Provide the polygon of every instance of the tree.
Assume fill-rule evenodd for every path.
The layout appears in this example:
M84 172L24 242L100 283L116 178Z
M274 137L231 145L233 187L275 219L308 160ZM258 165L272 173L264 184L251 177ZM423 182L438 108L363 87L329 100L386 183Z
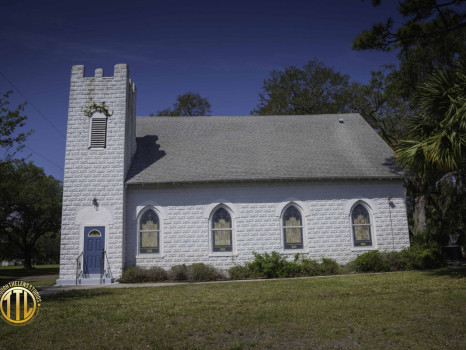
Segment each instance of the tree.
M286 68L282 71L273 71L270 78L265 80L263 88L264 92L260 94L260 102L257 108L250 113L260 115L279 115L332 113L359 112L390 146L394 148L403 132L400 126L400 121L411 113L409 105L403 98L399 97L391 87L390 72L395 68L392 66L386 67L381 70L371 72L372 76L370 82L364 85L356 82L350 82L348 75L336 72L331 68L327 67L321 62L313 60L301 69L292 66Z
M265 79L262 88L263 92L259 94L259 105L251 113L257 115L291 115L314 114L347 112L352 110L353 91L360 86L356 83L350 84L348 75L344 75L316 60L312 60L301 69L293 66L285 67L284 71L272 71L269 78Z
M352 100L353 110L361 114L365 119L392 148L394 149L398 142L405 134L402 121L408 116L413 114L412 107L408 101L400 96L394 88L391 79L391 73L395 68L392 66L388 66L376 71L371 71L371 78L368 84L356 86L353 92L353 96Z
M419 107L419 114L407 119L406 124L409 139L400 142L396 151L398 159L401 164L415 173L422 189L416 196L415 207L415 226L422 229L426 227L425 214L425 208L432 188L438 185L438 181L451 173L457 178L452 182L458 186L464 184L460 179L459 172L464 172L466 168L466 65L460 64L458 70L439 70L427 78L419 88L416 96Z
M31 260L36 244L40 237L48 233L57 233L60 229L61 209L62 187L60 182L51 176L47 176L42 169L29 162L16 160L0 163L0 241L15 245L23 254L25 269L31 269L32 265Z
M398 56L400 63L399 69L393 72L395 79L398 83L398 88L404 97L411 97L423 78L439 68L447 68L453 66L458 56L464 56L466 52L466 12L459 10L461 5L466 0L403 0L398 3L398 10L404 22L398 27L394 28L395 21L390 17L383 23L377 23L370 29L364 31L353 40L353 50L365 50L372 49L386 51L399 50ZM381 0L372 0L374 6L380 5Z
M27 117L21 114L24 109L25 103L18 106L16 110L10 110L8 107L9 103L8 99L12 92L13 91L8 91L4 94L0 94L0 147L3 151L2 159L0 161L7 161L11 160L13 156L24 148L24 144L27 136L31 134L31 131L25 132L21 132L17 129L24 127Z
M207 98L201 97L199 93L189 92L177 96L177 100L172 109L168 108L162 110L157 112L157 116L205 116L210 115L211 111L211 105Z
M396 25L393 19L389 18L384 22L373 25L371 29L364 31L353 40L353 50L366 50L371 49L385 51L398 51L399 66L392 69L387 76L388 80L387 91L391 91L391 96L404 102L408 109L407 119L415 123L415 118L410 118L414 115L421 116L418 107L419 100L415 98L417 89L429 75L439 69L447 70L456 67L460 57L465 57L466 49L466 12L460 7L466 0L402 0L397 3L402 22ZM427 224L426 213L430 193L435 190L438 177L435 173L417 170L413 178L407 179L405 183L408 191L408 202L413 202L414 225L419 230L424 230ZM401 132L401 139L406 139L409 131L405 130L406 124L401 117L398 124ZM382 0L371 0L374 6L379 6ZM391 144L396 147L397 139Z

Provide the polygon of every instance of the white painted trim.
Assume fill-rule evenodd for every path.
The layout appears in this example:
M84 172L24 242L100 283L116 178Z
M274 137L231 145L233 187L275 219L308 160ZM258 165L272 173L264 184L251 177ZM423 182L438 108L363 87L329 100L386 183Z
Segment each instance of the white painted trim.
M223 206L227 207L229 212L234 214L235 218L236 219L240 217L241 217L239 206L226 200L220 199L218 199L218 200L204 207L204 211L203 215L204 219L208 219L210 222L210 219L212 215L213 210L218 207Z
M347 200L344 204L344 208L343 208L345 216L346 215L350 215L351 212L353 207L354 207L357 202L364 202L369 209L369 212L372 212L373 214L377 214L379 213L379 209L376 203L369 199L365 198L355 198L357 199L353 199Z
M275 207L275 215L280 218L281 218L284 211L286 207L290 205L295 204L301 212L302 216L308 217L311 215L310 214L308 206L305 202L298 200L293 197L292 197L285 201L276 204Z
M157 203L151 200L143 202L139 205L136 206L136 211L132 213L135 215L131 218L133 220L137 220L139 216L141 211L150 206L154 208L158 214L159 215L159 219L161 219L165 220L167 217L166 209L164 207Z

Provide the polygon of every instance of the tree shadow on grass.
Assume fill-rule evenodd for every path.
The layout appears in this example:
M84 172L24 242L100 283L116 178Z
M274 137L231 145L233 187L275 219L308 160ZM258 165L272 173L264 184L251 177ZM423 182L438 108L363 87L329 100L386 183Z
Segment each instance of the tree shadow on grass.
M29 270L22 268L4 268L0 269L1 281L6 280L10 281L15 279L19 279L22 277L30 276L49 275L54 275L59 273L59 267L48 267L44 268L40 267L36 267Z
M60 291L59 293L53 294L48 295L46 291L42 295L40 289L38 294L41 294L43 300L47 302L53 301L54 302L65 303L76 300L90 299L103 296L108 296L113 294L117 294L117 290L108 288L94 288L90 289L75 290L65 291Z
M449 276L455 278L465 278L466 276L466 267L456 267L454 268L445 268L434 270L428 271L427 273L432 276Z

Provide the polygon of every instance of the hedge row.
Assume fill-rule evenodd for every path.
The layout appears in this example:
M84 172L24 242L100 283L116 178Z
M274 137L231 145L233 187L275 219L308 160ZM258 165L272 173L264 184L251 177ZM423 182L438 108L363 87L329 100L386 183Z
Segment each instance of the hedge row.
M244 265L234 266L228 270L231 279L242 279L258 277L273 278L325 275L350 272L377 272L398 271L418 269L431 269L447 266L446 262L437 249L432 248L424 249L416 247L408 247L399 252L395 251L389 252L380 252L376 250L361 254L354 260L344 266L339 266L334 259L323 258L321 263L304 257L296 253L294 261L290 261L276 252L260 254L254 253L254 260Z
M231 267L228 271L229 279L266 278L279 278L309 276L326 275L357 271L362 272L376 272L397 271L417 269L430 269L446 266L446 262L436 248L423 249L414 247L408 247L399 252L380 252L376 250L361 254L354 260L342 267L333 259L322 258L322 262L306 258L297 253L293 261L289 261L283 256L276 252L260 254L254 252L254 260L248 263ZM226 279L225 275L211 265L207 265L202 262L189 265L175 265L167 271L160 267L152 267L148 269L136 266L130 267L123 272L119 282L128 283L158 282L167 280L184 281L212 281L220 279Z
M397 271L418 269L420 270L437 268L446 266L447 264L445 260L437 249L431 248L425 249L414 247L408 247L399 252L394 251L388 252L371 251L360 255L353 261L348 264L349 270L355 270L361 272L378 272Z
M232 279L259 278L280 278L306 276L327 275L340 273L340 268L336 261L332 259L323 258L321 263L304 257L296 253L294 261L289 261L278 253L274 251L270 254L266 253L262 254L254 253L254 260L244 265L234 266L228 270L229 276Z
M185 264L172 266L168 271L160 267L155 266L147 269L137 266L133 266L125 269L119 281L123 283L133 283L158 282L167 280L184 281L212 281L226 278L222 272L214 268L213 266L202 263L197 263L186 266Z

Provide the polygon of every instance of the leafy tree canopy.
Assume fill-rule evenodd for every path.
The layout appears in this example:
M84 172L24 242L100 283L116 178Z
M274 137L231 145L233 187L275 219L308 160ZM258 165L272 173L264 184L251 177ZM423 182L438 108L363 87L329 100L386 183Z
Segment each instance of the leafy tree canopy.
M361 114L366 120L393 149L405 133L402 121L413 113L412 109L409 103L399 95L394 87L391 74L394 70L394 66L387 66L380 70L371 72L371 78L368 84L363 85L353 84L353 102L353 110Z
M353 49L360 50L374 49L384 51L399 50L400 68L396 73L400 91L405 97L412 96L418 83L426 76L438 68L446 68L454 65L457 58L466 54L466 12L460 7L466 0L403 0L398 2L398 11L404 21L395 28L395 21L389 17L385 22L374 24L372 28L364 31L353 40ZM380 5L381 0L372 0L374 6Z
M157 112L157 116L205 116L210 115L211 111L211 105L207 98L201 97L199 93L189 92L179 95L178 95L175 103L172 108L167 108Z
M451 218L448 212L435 210L435 207L456 208L464 206L464 175L466 171L466 70L464 65L460 65L458 69L440 70L425 79L424 83L419 87L416 96L418 102L419 110L414 116L406 119L405 126L408 135L407 139L400 142L396 150L398 159L401 164L415 173L416 177L412 179L414 203L414 223L415 227L422 230L426 228L426 216L425 212L428 207L430 195L440 188L453 188L455 196L450 198L444 195L438 195L433 198L430 216L435 214L439 221L432 226L438 229L446 218ZM462 218L456 217L455 221L459 226ZM441 187L439 180L444 180L450 177ZM442 233L438 237L443 237Z
M419 109L420 113L407 120L406 127L409 133L409 139L400 143L397 151L400 162L410 169L420 174L440 172L441 176L446 173L453 172L466 165L466 67L463 63L457 70L440 70L429 76L419 88L416 96L419 102Z
M47 176L42 169L29 162L16 160L0 163L0 241L4 244L13 244L20 250L25 261L25 269L31 268L31 259L36 244L40 237L48 233L56 233L60 231L62 194L62 186L60 182L51 176Z
M275 71L271 72L270 77L265 80L262 88L263 92L259 94L259 105L251 113L257 115L295 115L329 113L347 112L352 110L352 85L349 81L350 77L347 75L335 72L333 68L325 66L322 62L316 60L312 60L301 69L293 66L286 67L283 71Z
M270 77L264 81L263 92L259 94L260 102L256 109L251 112L257 115L279 115L359 112L366 120L381 136L388 144L394 147L403 134L400 121L411 113L409 104L399 96L393 88L391 73L395 67L386 67L382 70L371 72L372 76L370 82L364 85L356 82L351 82L348 75L335 72L333 68L327 67L321 62L313 60L301 69L293 66L287 67L282 71L273 71Z
M9 101L8 99L12 92L13 91L8 91L4 94L0 94L0 147L3 153L0 161L8 161L19 151L24 148L24 144L27 137L32 131L24 132L19 131L25 124L27 117L21 114L24 109L24 104L19 105L15 110L9 109Z

